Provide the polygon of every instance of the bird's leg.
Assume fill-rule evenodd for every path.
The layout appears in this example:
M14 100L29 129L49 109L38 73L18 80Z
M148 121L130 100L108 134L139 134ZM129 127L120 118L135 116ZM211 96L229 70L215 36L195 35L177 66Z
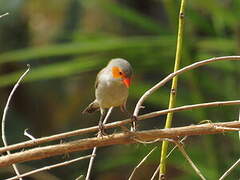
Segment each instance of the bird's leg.
M132 115L131 117L132 123L131 131L134 131L134 133L137 129L137 122L138 120L136 116Z
M103 119L104 119L106 112L106 110L104 109L100 109L101 113L101 114L99 122L99 130L98 135L101 136L106 135L106 133L104 131Z
M126 107L126 103L121 106L120 107L121 111L127 114L129 118L130 118L132 122L131 131L136 131L137 127L137 117L132 114L128 111Z

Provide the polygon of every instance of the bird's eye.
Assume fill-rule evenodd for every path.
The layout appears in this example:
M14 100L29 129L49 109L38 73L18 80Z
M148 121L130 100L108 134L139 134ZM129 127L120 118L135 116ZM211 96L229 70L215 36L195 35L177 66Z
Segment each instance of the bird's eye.
M114 78L122 78L124 76L124 72L122 72L122 70L118 67L113 67L112 69L112 73Z

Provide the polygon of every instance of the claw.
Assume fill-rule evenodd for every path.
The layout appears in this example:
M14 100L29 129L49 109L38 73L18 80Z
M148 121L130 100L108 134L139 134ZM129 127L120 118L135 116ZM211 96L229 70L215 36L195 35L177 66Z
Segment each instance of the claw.
M106 136L107 135L104 131L104 126L102 122L100 120L99 122L99 132L97 134L98 136L103 137L105 135Z
M132 122L131 131L135 132L137 129L137 122L138 120L136 116L132 115L131 118Z

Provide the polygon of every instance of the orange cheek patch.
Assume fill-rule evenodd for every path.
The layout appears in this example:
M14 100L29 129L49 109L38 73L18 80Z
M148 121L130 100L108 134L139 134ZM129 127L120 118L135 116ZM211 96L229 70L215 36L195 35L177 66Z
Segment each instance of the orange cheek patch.
M112 67L112 73L114 78L121 78L122 76L120 72L121 72L120 68L118 67Z

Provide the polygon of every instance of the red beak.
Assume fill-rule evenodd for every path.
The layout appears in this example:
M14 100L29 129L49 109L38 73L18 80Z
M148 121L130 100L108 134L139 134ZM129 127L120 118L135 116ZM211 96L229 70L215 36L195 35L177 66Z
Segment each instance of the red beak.
M131 83L131 79L126 77L126 78L123 79L123 81L126 87L129 88Z

